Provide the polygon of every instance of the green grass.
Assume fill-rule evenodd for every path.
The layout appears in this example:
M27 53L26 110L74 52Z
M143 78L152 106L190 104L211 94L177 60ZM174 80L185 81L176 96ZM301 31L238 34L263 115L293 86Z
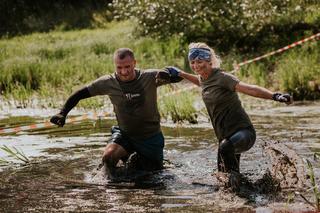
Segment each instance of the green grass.
M320 98L320 50L319 41L314 41L314 40L306 43L301 46L297 46L280 54L274 55L260 61L254 62L250 64L242 66L239 71L238 74L241 80L254 84L269 88L276 91L281 91L290 93L294 98L294 100L315 100ZM230 61L229 66L230 68Z
M320 50L319 45L316 41L307 45L303 46L291 51L279 58L279 60L276 66L276 79L279 79L280 89L285 90L293 94L294 98L299 99L320 99Z
M7 97L20 98L12 91L19 90L21 86L32 91L30 94L35 92L42 98L46 98L48 93L53 94L59 97L65 97L76 88L95 79L99 76L114 72L114 67L112 59L113 53L118 47L127 47L132 48L135 52L138 63L138 67L145 68L161 68L168 64L183 65L183 58L178 57L179 42L179 38L173 38L166 42L158 42L153 39L147 38L141 38L137 39L131 36L136 26L129 21L118 23L110 23L108 28L104 29L90 30L85 30L66 32L37 33L30 35L0 40L0 45L1 49L0 56L0 88L3 94Z
M197 111L194 106L194 104L196 100L196 94L191 90L187 91L185 91L177 95L172 95L164 97L161 98L159 102L160 113L162 117L172 120L174 123L179 122L187 121L190 123L197 123ZM162 90L160 94L167 94L173 91L171 88L167 87Z
M268 87L270 86L268 80L268 71L263 63L252 63L254 64L247 65L239 70L241 78L245 80L247 83L256 84L264 87Z
M13 99L17 105L24 107L31 103L34 98L45 100L47 107L60 107L61 101L66 99L72 92L99 77L114 72L113 58L113 54L116 49L122 47L128 47L133 49L138 63L136 67L143 68L161 68L168 65L172 65L183 67L184 63L184 58L180 56L185 55L181 47L179 37L174 37L166 41L157 41L151 38L134 38L133 33L136 26L131 22L126 21L118 23L109 23L105 29L84 30L65 32L35 33L31 35L0 40L0 73L0 88L1 92L6 99ZM188 100L180 103L178 107L182 115L178 111L175 114L163 113L168 116L171 115L175 119L180 120L184 118L188 120L192 120L192 115L186 115L187 112L193 109ZM97 97L84 100L79 103L79 107L96 109L105 105L105 97ZM166 111L169 106L165 105L163 110ZM167 90L166 85L160 90Z
M174 65L186 69L188 65L186 58L186 45L181 43L180 37L172 37L165 41L161 41L146 37L134 37L136 26L133 22L127 21L123 22L113 22L106 24L104 29L95 29L64 32L35 33L30 35L15 37L8 39L0 39L0 94L6 99L14 99L17 105L26 106L36 99L41 99L45 107L60 107L61 103L74 91L100 76L114 72L113 53L118 47L128 47L134 49L139 68L161 68L168 65ZM296 47L285 52L285 53L244 66L236 74L241 80L277 90L286 91L292 93L296 99L320 99L320 65L319 42L309 42L300 47ZM174 96L176 98L168 98L159 104L161 113L165 117L170 117L175 121L187 120L191 122L195 121L195 110L192 105L195 95L191 93ZM234 61L241 62L243 59L235 51L222 57L223 61L222 67L229 71L233 69L232 65ZM93 98L80 102L79 107L100 108L105 104L105 98ZM168 91L167 86L159 90Z

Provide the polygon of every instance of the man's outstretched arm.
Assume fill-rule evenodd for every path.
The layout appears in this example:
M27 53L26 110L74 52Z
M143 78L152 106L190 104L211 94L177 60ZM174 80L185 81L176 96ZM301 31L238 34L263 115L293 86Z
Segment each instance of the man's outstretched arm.
M170 83L175 83L179 82L184 79L178 75L176 68L172 67L165 67L163 70L158 72L156 76L157 86L162 85Z
M80 100L91 97L91 96L87 87L83 87L72 94L67 100L62 108L59 113L51 117L50 122L51 122L59 126L64 126L67 115L78 103Z

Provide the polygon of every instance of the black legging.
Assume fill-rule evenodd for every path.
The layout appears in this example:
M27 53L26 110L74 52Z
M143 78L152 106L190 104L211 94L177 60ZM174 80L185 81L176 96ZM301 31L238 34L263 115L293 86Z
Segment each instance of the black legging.
M253 127L249 127L247 128L241 129L236 132L230 137L219 142L218 157L218 171L227 172L229 172L234 171L239 172L240 160L241 153L246 151L250 149L254 144L256 139L256 136L255 131Z

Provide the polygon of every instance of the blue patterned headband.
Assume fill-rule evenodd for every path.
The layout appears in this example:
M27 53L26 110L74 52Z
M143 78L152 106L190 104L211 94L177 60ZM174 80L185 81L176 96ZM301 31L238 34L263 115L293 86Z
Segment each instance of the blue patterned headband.
M194 60L196 59L210 61L211 59L211 51L209 49L205 48L191 48L189 51L188 55L188 59L190 60Z

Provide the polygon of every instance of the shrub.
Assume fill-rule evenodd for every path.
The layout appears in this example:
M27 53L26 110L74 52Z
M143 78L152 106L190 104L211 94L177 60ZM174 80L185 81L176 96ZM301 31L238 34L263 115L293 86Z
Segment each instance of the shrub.
M256 1L240 0L231 1L219 0L187 0L183 1L165 0L134 0L130 1L114 0L113 5L117 14L116 18L137 18L139 25L138 31L141 35L150 35L162 38L167 38L174 34L182 35L187 42L194 41L204 41L224 52L229 50L235 47L242 51L255 51L263 48L267 48L272 44L282 45L291 41L297 37L304 35L304 31L309 30L317 32L320 26L319 17L319 13L320 5L315 1L305 0L301 1L293 0L289 1L275 0L260 0ZM309 15L307 20L305 14L308 13L318 15L318 16Z

